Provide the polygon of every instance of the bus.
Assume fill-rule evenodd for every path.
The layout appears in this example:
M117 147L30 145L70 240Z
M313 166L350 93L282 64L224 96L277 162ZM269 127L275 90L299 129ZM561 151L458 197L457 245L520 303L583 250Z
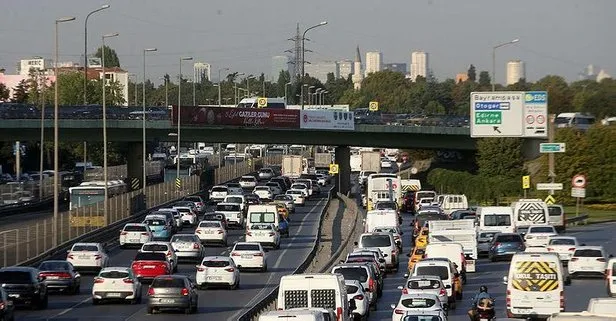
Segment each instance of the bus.
M304 145L291 145L288 149L288 154L293 155L302 155L307 151L307 147Z
M556 116L554 123L557 128L561 128L572 127L584 131L590 128L594 124L596 120L594 116L584 114L582 113L577 112L573 113L561 113Z
M275 155L286 155L287 153L287 146L285 145L275 145L267 147L266 151L266 155L268 156Z
M245 154L251 154L253 158L261 158L265 156L266 150L266 146L264 145L255 145L257 144L246 147L244 151Z
M96 204L100 204L96 211L90 212L92 213L99 214L94 216L88 215L81 216L71 213L70 222L70 227L86 227L84 226L100 227L104 226L105 222L103 214L103 204L105 193L105 185L104 181L91 181L82 183L78 186L69 188L69 207L71 210L87 206L91 206ZM110 198L127 192L127 186L123 181L118 180L107 181L108 197Z

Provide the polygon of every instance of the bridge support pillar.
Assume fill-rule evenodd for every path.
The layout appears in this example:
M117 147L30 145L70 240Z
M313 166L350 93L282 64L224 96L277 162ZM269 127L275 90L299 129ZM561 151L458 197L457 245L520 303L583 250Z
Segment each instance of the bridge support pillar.
M338 146L335 150L335 163L338 164L339 170L338 176L336 178L336 190L341 193L345 194L351 190L351 185L350 178L351 174L350 161L350 150L349 146Z
M129 191L135 190L139 189L143 187L144 182L142 182L143 171L142 146L142 142L130 142L129 145L127 157L127 176L126 183Z

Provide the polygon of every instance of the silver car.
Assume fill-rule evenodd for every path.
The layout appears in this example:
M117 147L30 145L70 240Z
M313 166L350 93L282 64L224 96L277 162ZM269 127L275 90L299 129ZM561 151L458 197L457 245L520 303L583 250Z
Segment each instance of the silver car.
M164 310L182 310L186 314L192 314L198 311L198 293L196 289L196 285L186 276L182 275L162 275L154 278L148 290L147 313L150 314Z
M274 177L274 171L270 168L263 168L258 171L258 176L259 180L268 180Z
M478 233L477 238L477 245L478 255L482 255L486 256L488 255L492 240L495 234L500 233L497 231L482 231Z
M205 250L198 236L194 234L176 234L171 237L170 242L176 254L178 261L183 259L188 260L200 261L205 254Z
M448 303L448 299L447 292L445 286L439 276L422 275L424 276L412 276L408 278L404 286L399 286L398 289L402 291L402 294L409 294L422 293L433 294L437 296L444 307L447 307Z

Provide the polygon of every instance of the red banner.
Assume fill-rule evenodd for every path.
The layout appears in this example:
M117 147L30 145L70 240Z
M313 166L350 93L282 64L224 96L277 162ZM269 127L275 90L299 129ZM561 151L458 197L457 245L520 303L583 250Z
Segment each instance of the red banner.
M213 126L217 125L247 127L270 128L300 128L300 110L278 109L268 109L217 107L182 106L180 110L181 122L181 126ZM177 126L177 107L174 104L172 114L172 124Z

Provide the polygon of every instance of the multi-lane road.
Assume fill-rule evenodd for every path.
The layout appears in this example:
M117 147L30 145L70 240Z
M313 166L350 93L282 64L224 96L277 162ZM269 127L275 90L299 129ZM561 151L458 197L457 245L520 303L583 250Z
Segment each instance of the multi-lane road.
M239 290L200 290L198 314L193 315L173 314L163 314L147 315L145 303L133 305L123 304L93 305L91 299L93 275L83 276L80 295L69 295L55 294L50 297L48 309L37 311L18 311L15 319L25 321L52 320L56 321L99 320L119 321L156 320L169 320L169 318L177 318L185 320L235 320L276 287L281 276L292 273L304 260L311 250L317 234L320 215L327 203L325 190L321 195L313 197L304 207L297 207L297 212L291 215L290 238L283 238L280 249L267 252L268 273L256 273L242 272ZM110 250L110 266L129 266L137 250L120 250L117 246ZM229 230L229 247L207 247L206 255L228 255L233 243L244 239L244 230ZM193 280L196 272L195 263L184 263L179 265L178 273L190 276ZM193 233L195 229L185 228L179 233ZM145 297L147 291L143 291Z

